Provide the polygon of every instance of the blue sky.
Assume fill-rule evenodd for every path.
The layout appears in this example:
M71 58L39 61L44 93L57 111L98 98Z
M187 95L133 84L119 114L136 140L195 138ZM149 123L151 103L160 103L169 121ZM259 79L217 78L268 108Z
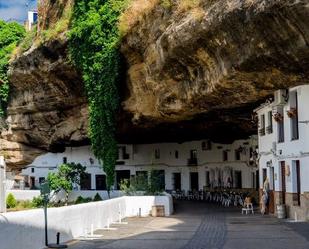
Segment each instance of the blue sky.
M5 20L16 20L20 22L22 22L26 20L27 16L27 11L30 9L36 8L36 1L38 0L0 0L0 19Z

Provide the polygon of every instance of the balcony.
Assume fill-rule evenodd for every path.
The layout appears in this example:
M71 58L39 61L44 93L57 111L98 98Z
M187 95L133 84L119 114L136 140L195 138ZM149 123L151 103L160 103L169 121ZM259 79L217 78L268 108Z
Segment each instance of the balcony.
M197 158L189 158L187 161L187 165L190 166L197 166L198 164L197 162Z
M272 126L268 126L267 128L266 126L266 130L267 134L272 134L273 132L273 127Z
M264 136L265 134L265 128L261 128L260 130L259 128L259 134L260 136Z

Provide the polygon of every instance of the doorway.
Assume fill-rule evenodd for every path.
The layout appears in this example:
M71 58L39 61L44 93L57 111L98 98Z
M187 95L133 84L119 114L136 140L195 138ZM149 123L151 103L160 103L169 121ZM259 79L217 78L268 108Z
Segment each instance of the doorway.
M296 168L295 167L296 176L297 192L297 205L300 206L301 204L301 183L300 166L300 162L298 159L294 164Z
M275 202L274 197L275 199L274 195L275 187L275 178L274 167L271 167L269 168L270 172L270 191L269 196L270 194L269 199L269 211L270 213L274 213L275 211Z
M106 187L106 176L104 175L96 175L96 190L104 190L108 189Z
M30 189L35 189L36 188L35 183L35 177L30 177L30 182L29 186L30 184Z
M173 173L173 190L181 190L181 173Z
M242 187L242 172L240 171L234 171L234 177L235 175L234 182L235 186L234 187L238 189L241 189Z
M286 179L285 174L286 176L285 166L285 162L284 161L280 162L281 164L281 183L282 199L282 204L285 204L286 202L285 198L286 194Z
M120 190L120 185L123 180L130 180L130 170L117 170L116 173L116 190Z
M190 186L192 191L194 190L198 191L199 189L198 174L198 172L190 172Z
M91 174L87 173L81 178L80 185L80 189L83 190L91 190Z

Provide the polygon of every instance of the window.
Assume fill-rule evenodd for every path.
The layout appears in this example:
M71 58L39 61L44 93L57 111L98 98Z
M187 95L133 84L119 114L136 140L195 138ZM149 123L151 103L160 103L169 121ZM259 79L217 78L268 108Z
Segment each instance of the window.
M297 91L293 91L295 92L291 92L290 103L290 109L288 112L288 116L290 117L291 129L291 140L297 140L299 137L298 117L298 106Z
M91 174L87 173L82 178L80 182L80 186L81 190L91 190Z
M241 153L240 149L236 149L235 152L235 159L236 161L241 160Z
M284 118L281 119L277 121L278 137L278 143L283 143L284 141ZM280 108L280 110L278 110L278 114L280 114L283 118L283 108Z
M202 144L202 150L211 150L211 141L209 140L205 141L203 141Z
M179 153L177 149L175 152L175 158L178 159L179 157Z
M268 114L268 125L266 129L267 133L269 134L273 133L273 126L272 117L273 119L272 115L272 111L269 111Z
M190 153L190 158L193 159L197 159L197 150L191 150Z
M228 161L228 152L229 151L225 150L223 152L223 161Z
M155 149L155 159L160 159L160 149Z
M66 164L67 162L67 157L63 157L63 164Z
M31 173L34 173L35 171L35 169L33 168L31 168Z
M190 166L197 166L197 150L190 150L190 157L187 162L187 165Z
M117 160L127 160L131 157L130 156L127 152L126 150L126 146L122 146L118 147L118 155Z
M265 134L265 115L264 114L260 116L260 127L259 132L260 136L264 136Z
M96 190L104 190L108 189L106 187L106 176L104 175L97 175L95 176L96 180Z

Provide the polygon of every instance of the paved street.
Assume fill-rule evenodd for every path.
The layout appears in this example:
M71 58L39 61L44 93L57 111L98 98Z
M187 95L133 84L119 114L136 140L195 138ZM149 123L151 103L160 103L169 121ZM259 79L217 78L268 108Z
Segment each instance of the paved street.
M95 234L103 234L102 239L91 241L76 241L72 242L69 248L74 249L259 249L263 248L272 249L309 249L309 223L288 223L269 216L253 215L241 215L239 209L218 207L213 205L196 202L180 202L176 204L176 211L173 216L166 218L155 218L151 217L143 218L128 218L128 225L119 225L113 226L118 230L108 231L98 230Z

